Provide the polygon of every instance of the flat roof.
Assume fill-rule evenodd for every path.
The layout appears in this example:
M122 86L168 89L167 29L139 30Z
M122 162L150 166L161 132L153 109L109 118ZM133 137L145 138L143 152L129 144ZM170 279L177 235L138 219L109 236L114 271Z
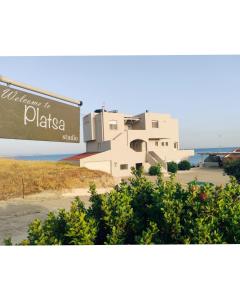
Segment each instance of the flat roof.
M99 153L93 152L87 152L79 154L78 154L62 159L62 161L71 161L78 160L91 156L98 154Z

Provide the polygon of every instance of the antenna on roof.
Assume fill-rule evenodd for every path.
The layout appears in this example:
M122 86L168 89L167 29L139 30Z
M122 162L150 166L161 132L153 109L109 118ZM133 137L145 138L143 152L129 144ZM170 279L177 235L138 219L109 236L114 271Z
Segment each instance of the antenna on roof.
M102 105L103 112L105 109L105 105L106 107L105 102L103 102Z

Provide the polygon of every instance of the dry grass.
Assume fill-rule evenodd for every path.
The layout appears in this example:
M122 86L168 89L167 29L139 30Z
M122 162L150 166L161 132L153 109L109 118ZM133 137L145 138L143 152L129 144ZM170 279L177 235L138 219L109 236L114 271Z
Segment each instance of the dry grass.
M66 163L60 162L19 161L10 159L0 159L0 200L10 199L8 198L18 197L23 195L27 195L40 192L46 190L61 190L71 188L88 188L90 183L94 182L97 187L109 187L114 185L114 181L111 175L100 171L90 170L85 168L81 168Z

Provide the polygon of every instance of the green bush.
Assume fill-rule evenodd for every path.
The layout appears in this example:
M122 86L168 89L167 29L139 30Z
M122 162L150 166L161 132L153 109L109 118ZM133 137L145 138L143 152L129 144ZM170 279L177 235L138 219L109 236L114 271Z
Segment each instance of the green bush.
M223 166L224 168L224 172L229 175L232 176L233 176L238 180L236 181L240 182L240 160L232 160L234 161L229 161L225 162Z
M149 168L149 175L154 176L160 175L161 173L161 165L157 164L158 165L152 166Z
M191 165L189 161L185 160L184 160L178 163L178 170L190 170L191 169Z
M167 164L168 172L172 173L176 173L178 170L178 164L172 161L173 162L168 162Z
M173 174L169 181L164 181L160 173L155 183L150 181L139 172L134 171L134 177L122 182L109 193L103 194L98 194L94 186L91 186L90 206L86 209L79 199L74 200L69 211L62 209L55 213L50 213L45 221L36 220L29 226L27 239L22 241L21 245L57 245L128 244L195 244L240 243L240 186L234 178L225 186L218 187L208 184L199 187L195 182L191 182L187 187L183 187L174 180ZM8 239L7 243L12 244Z

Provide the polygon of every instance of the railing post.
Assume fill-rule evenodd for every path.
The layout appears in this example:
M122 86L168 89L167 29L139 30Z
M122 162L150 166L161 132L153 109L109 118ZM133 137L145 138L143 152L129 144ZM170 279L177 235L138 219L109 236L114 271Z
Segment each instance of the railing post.
M22 194L24 200L25 194L25 190L24 179L22 176Z

